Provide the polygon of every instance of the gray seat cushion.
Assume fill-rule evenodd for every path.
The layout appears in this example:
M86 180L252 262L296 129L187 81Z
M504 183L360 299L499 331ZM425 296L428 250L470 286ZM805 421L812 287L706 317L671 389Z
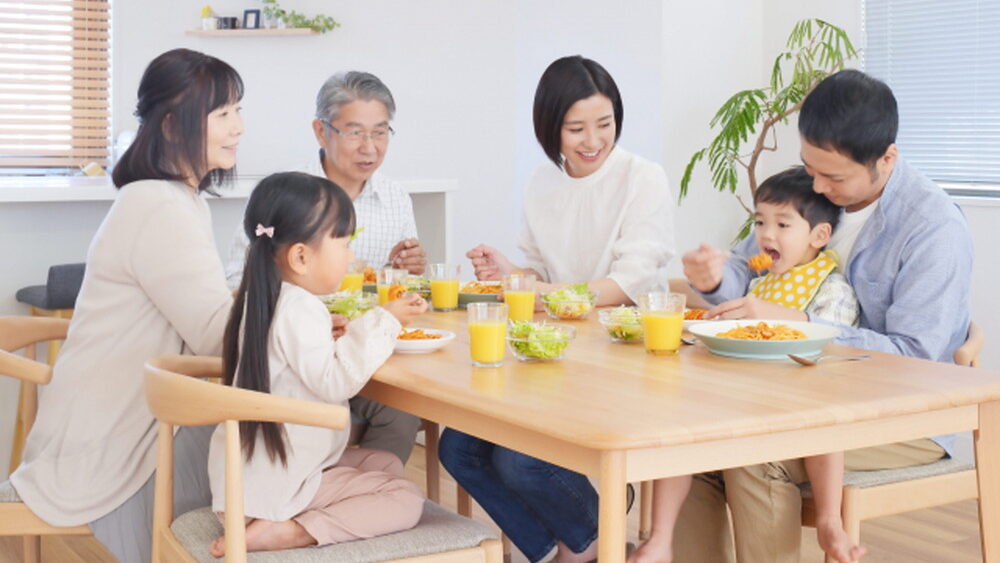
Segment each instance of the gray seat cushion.
M10 482L10 481L5 481L0 484L0 502L9 503L22 501Z
M318 548L314 547L270 552L257 552L248 554L248 561L255 563L310 563L324 561L336 561L340 563L364 563L424 555L478 546L483 540L498 537L484 525L446 510L431 501L426 501L421 519L416 527L410 530L364 540L349 542ZM206 507L188 512L176 519L170 528L186 550L200 562L213 563L223 560L211 557L207 552L211 542L223 534L223 527L210 508Z
M844 476L844 484L864 488L930 477L974 469L974 463L966 459L952 458L945 458L935 462L927 464L895 469L846 472ZM811 490L808 483L804 483L800 486L805 496L811 496Z
M70 309L74 307L76 299L81 287L85 269L84 263L54 265L49 268L47 281L46 285L31 286L22 288L16 292L16 299L20 302L37 307L50 310L63 309Z

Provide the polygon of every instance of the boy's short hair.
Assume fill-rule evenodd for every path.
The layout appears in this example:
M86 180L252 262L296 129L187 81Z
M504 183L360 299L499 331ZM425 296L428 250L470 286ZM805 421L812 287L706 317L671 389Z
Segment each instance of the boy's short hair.
M857 70L849 69L832 74L819 83L804 101L798 120L799 133L804 140L815 146L840 153L865 166L871 166L895 142L898 128L898 112L896 100L890 88L883 82Z
M808 174L803 166L795 166L771 176L764 181L757 189L754 196L754 202L755 206L762 202L767 203L791 205L809 224L811 229L822 223L829 223L832 228L836 228L840 216L841 208L833 203L824 196L813 191L813 178Z

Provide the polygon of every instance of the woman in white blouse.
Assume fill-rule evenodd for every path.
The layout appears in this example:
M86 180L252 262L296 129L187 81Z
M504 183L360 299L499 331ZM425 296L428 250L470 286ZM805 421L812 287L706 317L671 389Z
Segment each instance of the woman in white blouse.
M468 252L478 279L497 279L514 271L537 274L540 294L561 284L585 282L599 293L598 305L630 304L642 293L660 285L666 287L665 267L674 253L671 193L662 167L632 154L615 144L621 133L623 110L620 94L611 75L598 63L576 55L555 60L540 78L534 102L535 134L551 163L542 164L529 181L525 196L525 225L519 244L528 262L518 267L493 247L480 245ZM443 465L492 517L531 562L542 560L556 547L559 563L586 562L596 557L597 494L585 476L448 428L441 437L439 452Z
M149 562L155 465L156 425L143 397L143 362L161 354L220 355L224 329L233 301L215 245L209 208L202 194L228 178L236 160L236 148L244 130L239 105L244 89L238 73L224 61L193 51L177 48L152 60L140 81L136 114L140 122L137 138L115 166L113 179L120 192L89 246L86 272L65 343L55 366L52 381L41 395L38 418L28 438L23 461L10 480L28 507L46 522L59 526L89 524L96 537L122 562ZM212 427L180 429L175 444L175 515L211 503L207 474L208 445Z

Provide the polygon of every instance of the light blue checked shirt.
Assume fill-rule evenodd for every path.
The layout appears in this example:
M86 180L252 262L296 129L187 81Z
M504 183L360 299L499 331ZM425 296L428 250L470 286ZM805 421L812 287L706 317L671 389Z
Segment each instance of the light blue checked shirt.
M970 321L970 289L973 258L973 243L967 223L960 209L943 190L900 158L896 163L875 210L861 230L850 253L845 274L857 297L861 310L859 326L840 325L838 344L951 363L954 351L965 342ZM744 295L752 276L745 259L757 252L753 237L748 237L733 250L733 256L726 264L722 283L714 292L702 295L714 305ZM949 454L953 454L953 435L933 437ZM811 321L826 322L821 318L809 315Z

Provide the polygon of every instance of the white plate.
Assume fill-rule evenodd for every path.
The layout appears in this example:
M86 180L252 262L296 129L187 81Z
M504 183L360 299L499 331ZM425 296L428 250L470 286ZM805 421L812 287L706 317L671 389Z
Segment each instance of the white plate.
M393 352L408 354L428 353L439 349L455 338L455 334L450 331L426 328L422 328L424 332L430 334L439 334L443 336L437 339L417 340L403 340L397 339ZM412 327L407 330L414 330L422 327Z
M761 341L729 338L716 336L718 334L740 326L755 325L762 320L740 320L704 321L690 328L690 332L699 338L715 354L739 358L754 359L787 359L787 354L795 354L805 356L813 356L821 353L823 347L839 334L839 328L830 325L800 321L763 320L770 325L783 324L803 332L807 338L799 340Z

